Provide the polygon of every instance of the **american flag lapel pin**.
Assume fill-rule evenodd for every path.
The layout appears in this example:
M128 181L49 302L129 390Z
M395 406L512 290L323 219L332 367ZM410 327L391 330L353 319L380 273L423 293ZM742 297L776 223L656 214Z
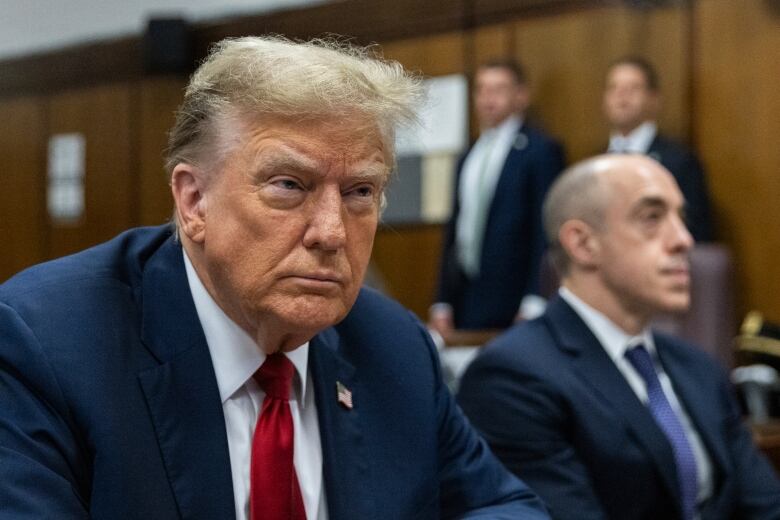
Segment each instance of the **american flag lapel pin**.
M352 411L353 407L352 392L345 386L339 381L336 382L337 399L338 403L347 409Z

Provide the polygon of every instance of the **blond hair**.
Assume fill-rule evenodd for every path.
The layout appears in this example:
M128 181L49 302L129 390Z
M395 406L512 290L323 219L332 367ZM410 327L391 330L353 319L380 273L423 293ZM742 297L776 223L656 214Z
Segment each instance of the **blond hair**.
M346 118L358 117L376 124L389 158L393 158L395 129L401 124L414 122L416 105L422 99L422 87L419 78L409 74L398 63L382 60L372 47L358 47L335 38L297 42L278 36L262 36L226 39L216 44L191 78L169 137L169 145L166 157L166 169L169 175L178 163L200 164L208 158L221 157L220 129L225 120L232 115L248 116L261 115L288 118Z

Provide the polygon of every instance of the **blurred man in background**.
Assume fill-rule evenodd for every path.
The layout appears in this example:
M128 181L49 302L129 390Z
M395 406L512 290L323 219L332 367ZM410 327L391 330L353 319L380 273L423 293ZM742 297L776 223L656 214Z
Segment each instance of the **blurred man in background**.
M538 293L540 263L545 246L541 217L542 202L550 185L564 166L563 152L558 144L526 121L526 112L530 103L530 92L524 70L515 62L498 60L482 65L477 71L474 86L474 105L480 129L480 137L459 164L452 215L446 227L436 300L430 311L430 326L443 334L454 328L475 329L508 327L516 318L537 316L544 304Z
M697 242L713 241L714 237L706 176L701 164L695 154L680 143L659 133L656 121L660 108L661 98L658 75L652 65L644 58L629 56L616 60L607 70L603 103L604 114L611 128L608 153L638 153L647 155L661 163L674 177L686 200L686 219L689 230Z

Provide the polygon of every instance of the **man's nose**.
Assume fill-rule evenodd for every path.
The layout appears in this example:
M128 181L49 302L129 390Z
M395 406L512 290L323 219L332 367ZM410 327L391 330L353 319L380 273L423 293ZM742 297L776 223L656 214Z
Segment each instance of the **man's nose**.
M346 243L346 229L344 221L344 207L339 189L325 189L313 202L309 219L308 227L304 236L304 246L311 248L316 248L329 251L334 251L344 247Z
M674 215L672 219L670 234L670 239L671 249L675 251L688 251L694 246L694 240L687 227L682 217Z

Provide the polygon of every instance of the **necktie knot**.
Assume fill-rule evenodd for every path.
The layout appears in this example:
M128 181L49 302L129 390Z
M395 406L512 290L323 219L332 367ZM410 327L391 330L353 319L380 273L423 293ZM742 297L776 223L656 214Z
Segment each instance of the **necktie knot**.
M659 383L658 377L651 356L643 344L640 344L626 351L625 356L642 378L647 386L654 386Z
M294 366L284 354L278 352L268 356L264 362L254 375L255 380L268 397L287 401L289 398L293 377L295 370Z

